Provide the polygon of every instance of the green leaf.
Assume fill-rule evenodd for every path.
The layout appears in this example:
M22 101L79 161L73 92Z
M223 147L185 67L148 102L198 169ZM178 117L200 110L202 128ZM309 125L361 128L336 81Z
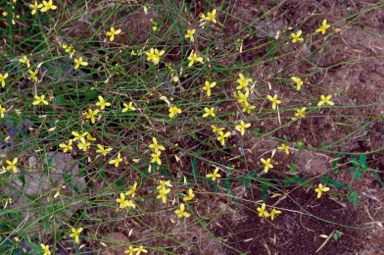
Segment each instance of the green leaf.
M372 170L370 172L374 175L381 185L383 189L384 188L384 184L381 179L378 173Z
M347 197L348 201L352 203L354 203L352 204L356 206L358 205L359 197L358 193L357 192L354 192L350 193Z
M340 231L336 230L333 232L333 236L334 240L338 240L342 235L342 233Z
M326 185L328 184L333 186L337 188L344 188L348 190L351 190L352 192L352 188L347 185L344 184L340 182L338 182L326 176L322 176L320 180L320 182L326 184Z
M191 163L192 165L193 173L195 178L198 179L200 178L199 172L198 171L196 158L193 158Z
M358 170L354 173L353 178L358 179L359 179L361 175L359 170Z

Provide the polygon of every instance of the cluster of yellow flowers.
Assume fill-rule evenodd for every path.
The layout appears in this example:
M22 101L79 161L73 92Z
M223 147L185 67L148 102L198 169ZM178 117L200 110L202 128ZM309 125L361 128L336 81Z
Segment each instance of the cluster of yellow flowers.
M165 150L165 147L159 144L158 143L156 138L154 136L153 139L153 143L149 145L149 148L153 150L153 153L151 154L152 158L151 163L157 163L160 167L161 163L161 158L160 160L161 151Z
M257 210L259 213L259 217L264 218L270 217L272 221L273 220L274 220L277 215L282 213L281 212L281 211L274 208L272 209L270 213L268 213L268 212L265 207L266 207L266 204L264 203L260 206L262 207L258 207Z
M152 61L155 65L159 64L160 61L160 57L166 52L164 50L160 51L159 50L155 48L152 48L148 51L143 52L147 55L147 61Z
M237 91L237 94L235 91L234 96L237 101L242 107L242 111L247 113L250 114L252 110L256 108L255 106L249 104L248 100L250 91L249 86L253 79L247 78L241 73L239 74L239 78L236 82L240 84L236 87Z
M36 1L35 0L34 4L29 4L29 6L32 10L31 13L32 15L36 14L37 10L40 10L42 12L46 12L50 10L56 10L57 8L57 6L53 5L53 1L51 0L47 1L43 1L42 4L40 4Z
M161 199L164 204L166 203L167 199L167 195L171 190L168 188L166 187L172 187L169 180L168 181L164 181L160 180L160 184L155 188L158 190L159 194L158 193L157 199Z
M324 35L325 34L327 29L330 28L330 25L328 24L326 19L325 18L322 22L322 25L314 32L319 33L320 33ZM302 35L302 30L298 30L297 33L291 33L292 41L292 43L301 42L305 40L301 37Z
M211 125L212 130L217 136L217 140L220 141L221 145L224 146L227 138L230 137L231 133L229 131L225 132L224 133L224 128L215 126L216 125Z

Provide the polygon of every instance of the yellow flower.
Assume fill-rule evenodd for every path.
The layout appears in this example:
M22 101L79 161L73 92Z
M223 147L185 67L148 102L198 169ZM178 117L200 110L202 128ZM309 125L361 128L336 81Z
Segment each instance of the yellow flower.
M13 161L6 160L6 162L8 166L7 165L6 170L10 171L11 170L15 173L17 172L17 168L16 165L18 161L18 158L14 158Z
M43 4L38 4L36 0L32 6L32 4L28 5L32 8L32 10L31 14L34 15L38 9L42 8L43 6Z
M62 148L64 153L68 152L66 151L71 151L73 149L72 144L72 140L71 138L68 142L68 144L64 143L59 144L59 147Z
M88 109L88 113L86 113L86 119L90 119L92 124L96 123L95 122L95 116L98 114L99 110L95 110L93 111L92 109Z
M195 29L189 30L188 28L187 33L185 36L185 38L189 38L193 43L194 41L194 35L196 31Z
M190 217L190 214L186 212L185 211L185 206L182 202L180 205L180 209L176 210L175 212L179 219L180 218L184 217L186 218Z
M208 117L210 116L215 117L214 108L215 107L210 108L210 109L206 107L204 109L205 113L203 114L203 118Z
M0 72L0 81L2 85L3 88L5 85L5 79L8 77L8 73L5 73L3 76Z
M73 47L73 45L69 45L63 44L62 47L65 51L67 53L74 53L75 51Z
M323 95L321 95L321 98L318 104L316 105L321 106L325 103L332 106L335 104L331 101L330 102L331 96L331 95L326 96L326 97Z
M291 34L292 39L293 37L292 42L294 43L298 41L302 41L305 39L301 38L302 32L302 30L299 30L296 34L294 33Z
M111 27L110 30L110 32L106 32L107 36L111 37L110 38L110 41L114 41L115 35L119 34L121 33L121 29L115 30L114 27Z
M103 97L102 96L98 96L99 102L96 103L97 106L100 106L100 109L103 110L105 110L103 109L107 106L111 106L111 103L105 101Z
M245 129L250 127L252 125L249 123L245 124L243 120L242 121L241 119L240 124L236 125L236 130L237 130L241 133L242 137L245 133Z
M40 97L36 95L34 97L36 100L31 104L36 105L43 104L48 105L48 103L45 99L45 97L46 96L42 95Z
M49 245L40 244L41 248L42 248L44 253L42 254L45 255L50 255L51 253L50 248L49 250Z
M130 102L129 104L123 103L124 107L122 111L123 112L132 111L136 111L136 108L131 105L134 103Z
M167 195L170 191L170 189L166 189L165 187L159 190L159 196L158 194L157 199L161 199L163 203L166 203L167 197Z
M123 160L121 157L121 155L119 151L117 158L109 161L109 164L114 164L116 168L117 167L119 166L119 165Z
M26 64L27 68L30 68L30 60L25 56L23 56L23 57L19 59L19 62L25 64Z
M261 162L265 165L264 168L264 172L267 173L269 169L273 168L273 165L270 163L271 159L269 158L266 160L265 161L262 157L261 160Z
M245 78L241 72L239 75L240 79L237 80L237 83L239 83L239 86L236 87L237 90L240 90L247 87L248 86L251 81L252 83L252 79L248 78Z
M206 178L211 178L212 180L213 181L214 181L222 176L219 174L218 175L219 168L215 168L215 170L211 173L206 175Z
M83 150L84 152L87 151L91 144L82 137L79 139L80 141L78 144L78 148Z
M96 152L101 154L105 157L108 153L112 151L112 148L108 147L106 148L102 145L101 144L97 144L97 147L100 149L96 150Z
M147 56L147 61L152 61L156 66L159 63L160 59L161 56L164 55L165 51L163 50L159 52L159 50L157 49L151 48L150 50L145 52L145 53Z
M331 26L327 24L327 20L325 18L322 22L322 26L315 31L318 33L322 33L323 35L327 32L325 31Z
M244 105L243 109L242 107L242 112L247 112L249 114L252 112L250 111L256 108L256 107L252 105L246 104L248 105Z
M49 10L56 10L57 8L57 6L53 5L53 4L52 0L47 1L49 2L45 1L43 1L43 3L44 7L39 11L44 12L45 12Z
M292 77L291 76L291 80L292 80L296 83L297 87L297 91L298 91L300 90L302 85L303 85L303 81L298 77L294 77L296 76Z
M213 133L217 133L218 134L224 130L224 128L218 127L214 126L216 125L211 125L211 126Z
M272 98L269 94L267 97L272 103L272 109L276 109L276 106L282 102L279 100L278 99L276 93Z
M174 83L177 83L179 81L179 77L178 76L174 76L172 79Z
M120 193L120 198L116 199L116 202L119 203L119 208L121 209L125 209L123 208L129 207L136 208L136 206L133 202L132 200L125 200L125 196L124 193Z
M145 253L149 252L147 250L142 247L144 246L141 246L138 248L133 249L137 252L136 253L135 255L140 255L141 252Z
M205 85L203 86L203 90L206 91L207 91L207 96L210 97L211 95L211 89L215 87L216 86L216 82L209 83L208 81L205 81Z
M71 133L74 137L73 141L75 141L80 140L80 139L88 134L88 132L79 133L75 131L71 132Z
M257 210L259 213L259 217L268 217L269 215L269 214L265 209L266 206L264 202L262 205L262 206L257 208Z
M98 140L94 137L92 137L92 136L89 132L86 137L87 140L90 141L95 141Z
M271 220L273 221L275 217L279 214L281 214L281 211L276 209L272 209L272 211L270 213Z
M3 118L4 118L4 114L6 109L0 105L0 117Z
M295 116L298 118L304 118L305 116L304 111L305 113L306 107L304 107L300 109L297 109L297 113L296 111Z
M124 194L128 196L130 195L131 197L135 197L137 189L137 182L135 182L133 186Z
M216 16L216 11L217 13L216 9L213 9L212 12L208 12L207 14L207 18L206 16L205 20L210 21L214 22L212 23L217 23L215 16Z
M203 64L204 62L203 63L203 58L201 57L197 57L199 56L195 53L191 52L190 56L188 58L189 62L190 61L188 65L188 67L191 67L195 62L199 62Z
M277 148L282 151L284 151L288 156L289 154L289 146L288 146L283 143L282 143L280 147Z
M128 250L126 250L123 252L129 255L133 255L133 252L135 252L135 249L131 246L129 246Z
M319 187L315 189L315 192L317 192L317 198L320 198L322 194L322 192L327 192L331 189L330 188L323 186L321 183L317 186Z
M37 82L38 80L36 74L37 76L38 70L32 71L33 70L28 70L29 74L30 74L28 78L30 80L34 80L32 81Z
M77 69L81 66L87 66L88 64L87 62L83 61L82 57L77 58L79 59L74 59L75 67L73 68Z
M153 149L155 153L156 152L157 152L161 150L165 150L165 147L157 143L157 140L154 136L153 138L153 143L149 145L149 148Z
M226 137L227 139L230 135L230 132L229 131L225 133L221 131L218 133L218 137L217 140L220 141L222 146L224 146L226 141Z
M170 180L166 181L164 181L160 180L159 185L155 188L159 190L166 188L164 187L172 187L172 184L170 184Z
M75 241L75 243L79 243L79 235L83 230L83 228L80 228L76 230L77 229L73 228L72 227L70 237L73 237Z
M158 151L150 155L152 156L151 163L158 163L156 164L161 165L161 161L160 157L161 153L162 152Z
M183 198L183 201L188 201L192 200L195 196L195 194L194 194L192 189L190 188L189 187L188 194L188 195Z
M170 107L169 110L169 117L172 118L176 115L182 113L181 109L176 106L172 106L174 107Z
M237 97L235 94L236 100L237 98L238 103L243 104L245 106L246 106L250 103L248 103L249 94L249 90L248 90L244 93L243 93L240 91L238 91Z

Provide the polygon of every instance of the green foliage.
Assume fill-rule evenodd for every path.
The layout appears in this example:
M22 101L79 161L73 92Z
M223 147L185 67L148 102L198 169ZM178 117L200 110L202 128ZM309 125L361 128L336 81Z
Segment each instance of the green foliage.
M351 159L352 167L351 165L350 170L354 172L353 178L354 177L355 179L359 179L361 175L361 172L366 172L366 171L368 167L366 160L367 159L365 155L360 155L359 159L355 158L355 157Z

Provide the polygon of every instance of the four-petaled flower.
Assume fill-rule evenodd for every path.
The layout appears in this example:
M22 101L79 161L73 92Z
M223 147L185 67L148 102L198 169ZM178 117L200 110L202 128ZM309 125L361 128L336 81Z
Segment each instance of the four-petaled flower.
M157 199L161 199L163 203L166 203L167 198L167 194L171 191L170 189L166 189L164 186L163 188L159 190L159 196L158 194Z
M3 76L0 72L0 81L3 88L5 85L5 80L8 76L8 73L5 73Z
M73 131L70 133L74 136L73 141L75 141L80 140L80 139L88 134L88 132L79 133L75 131Z
M131 246L129 246L127 250L126 250L123 252L129 255L133 255L133 252L137 251Z
M189 62L190 61L188 65L188 67L190 67L196 62L200 62L201 64L205 63L203 62L203 58L201 57L197 57L199 56L195 53L191 52L190 56L188 58Z
M271 220L273 221L278 214L281 214L281 211L276 209L272 209L270 213Z
M152 138L153 142L153 143L149 145L149 148L153 149L155 153L156 152L157 152L161 150L165 150L165 147L159 144L158 143L156 138L154 137Z
M137 189L137 182L135 182L133 186L124 194L128 196L130 195L131 197L135 197Z
M266 160L262 158L260 159L263 164L264 164L264 172L267 173L269 169L273 168L273 165L269 162L271 162L271 159L269 158Z
M295 43L298 41L302 41L305 39L301 38L302 32L302 30L299 30L296 34L294 33L291 34L292 39L293 37L292 42Z
M239 75L239 79L237 81L239 84L240 85L235 88L238 90L240 90L244 88L248 88L246 87L248 86L251 81L252 83L252 79L248 78L245 78L241 72Z
M111 37L110 38L110 41L114 41L115 35L119 34L121 33L121 29L115 30L114 27L111 27L109 32L106 32L107 36Z
M266 204L264 203L260 206L262 207L258 207L257 210L259 213L259 217L269 217L269 213L265 210Z
M123 208L129 207L136 208L136 206L133 202L132 200L125 200L125 196L124 193L120 193L120 198L118 198L117 197L116 202L119 203L119 208L121 209L125 209Z
M321 95L321 98L317 105L320 106L321 106L325 103L332 106L334 105L334 102L330 101L331 97L331 95L326 96L326 97L323 95Z
M224 128L215 126L216 125L211 125L211 126L213 133L214 133L218 134L224 130Z
M38 81L37 76L36 76L38 72L38 70L32 71L33 70L28 70L29 74L30 74L28 78L28 79L33 81L36 82Z
M330 190L330 188L328 187L324 187L326 186L322 187L324 186L320 183L318 186L319 187L315 189L315 192L317 192L317 198L320 198L323 192L326 192Z
M224 146L226 141L226 137L227 139L230 135L230 132L229 131L225 133L221 131L218 133L218 137L217 140L220 141L221 145Z
M119 151L117 158L114 159L109 161L109 164L114 164L116 168L117 167L119 166L119 165L123 160L121 157L121 155Z
M164 187L172 187L172 183L171 185L170 180L166 181L165 181L160 180L159 185L155 188L159 190L166 188Z
M242 121L241 119L240 124L236 125L236 130L237 130L241 133L242 137L245 133L245 129L250 127L252 125L249 123L245 124L243 120Z
M164 55L165 51L164 50L160 51L157 49L151 48L150 50L145 52L145 53L147 56L147 61L152 61L156 66L159 63L160 59L161 56Z
M215 117L214 109L215 111L214 107L210 108L210 109L206 107L204 109L205 113L203 115L204 119L206 117L213 116L211 117Z
M39 96L35 95L34 97L36 100L31 104L36 105L43 104L48 105L48 103L45 99L45 96L43 95Z
M243 106L242 111L243 112L248 112L246 113L250 114L252 109L253 111L256 107L252 105L248 104L247 104Z
M77 58L79 59L74 59L75 67L73 68L77 69L81 66L87 66L88 64L87 62L83 61L82 57Z
M66 143L63 143L59 144L59 147L62 148L64 153L68 151L71 151L73 149L72 144L73 140L71 138L66 145Z
M30 60L25 56L23 56L23 57L19 59L19 62L25 64L26 64L27 68L30 68Z
M96 103L97 106L100 106L100 109L103 110L105 110L103 109L107 106L111 106L111 103L105 101L103 97L102 96L98 96L99 102Z
M281 102L282 101L278 100L277 95L276 93L273 97L269 95L267 96L268 100L270 100L272 103L272 109L276 109L277 105L281 103Z
M206 91L207 91L207 96L210 97L211 95L211 89L215 87L216 86L216 82L214 82L210 83L209 81L205 81L205 85L203 86L203 90Z
M331 26L327 24L327 20L325 18L322 22L322 26L315 31L318 33L322 33L323 35L327 32L325 31Z
M79 140L81 141L78 144L78 148L84 150L82 151L87 151L91 144L82 137L81 136Z
M51 253L49 245L40 244L41 247L44 253L42 254L45 255L50 255Z
M305 116L304 111L305 113L306 107L304 107L300 109L297 109L297 113L296 111L295 116L298 118L304 118Z
M14 158L13 161L6 160L7 165L6 170L10 171L11 170L15 173L17 172L17 168L16 165L18 161L18 158Z
M190 214L185 211L185 206L182 202L180 205L180 208L177 210L175 212L179 219L180 218L184 217L186 218L190 217Z
M105 157L107 153L108 153L113 150L111 149L113 148L108 147L106 148L102 145L101 144L97 144L97 147L100 149L96 150L96 152L101 154Z
M98 114L99 110L95 110L93 111L92 109L88 109L88 113L86 113L86 119L90 119L92 124L96 123L95 122L95 116Z
M172 106L174 107L170 107L169 110L169 117L172 118L176 115L182 113L182 110L176 106Z
M45 1L43 1L43 3L44 7L39 11L44 12L45 12L49 10L56 10L57 8L57 6L53 5L53 4L52 0L47 1L49 2Z
M288 156L289 154L289 146L288 146L283 143L282 143L280 147L277 148L282 151L284 151Z
M215 170L213 172L206 175L206 178L211 178L212 180L213 181L214 181L222 176L219 174L218 175L219 168L215 168Z
M136 111L136 108L132 106L133 104L131 101L129 104L123 103L124 107L122 111L123 112L132 111Z
M80 228L76 230L77 229L73 228L72 227L70 237L73 237L75 241L75 243L79 243L79 235L83 230L83 228Z
M193 43L194 41L194 35L196 31L195 29L189 30L188 28L187 33L185 36L185 38L189 38Z
M147 250L142 247L144 246L138 246L140 247L133 249L137 252L136 253L135 255L140 255L141 252L145 253L149 252Z
M298 92L300 90L302 85L303 85L303 81L298 77L293 76L292 78L291 76L291 80L295 82L297 86L297 88L296 88Z
M36 0L32 6L32 4L28 5L32 8L31 14L34 15L38 9L42 8L43 6L43 4L38 4Z
M212 12L208 12L206 18L205 16L205 20L210 21L214 22L212 23L217 23L216 18L216 16L215 18L217 12L216 9L213 9Z
M151 163L158 163L156 164L161 165L161 161L160 157L161 153L162 152L158 151L150 155L152 156Z
M189 188L188 191L188 195L183 198L183 201L189 201L191 200L195 197L195 193L194 195L192 188Z

